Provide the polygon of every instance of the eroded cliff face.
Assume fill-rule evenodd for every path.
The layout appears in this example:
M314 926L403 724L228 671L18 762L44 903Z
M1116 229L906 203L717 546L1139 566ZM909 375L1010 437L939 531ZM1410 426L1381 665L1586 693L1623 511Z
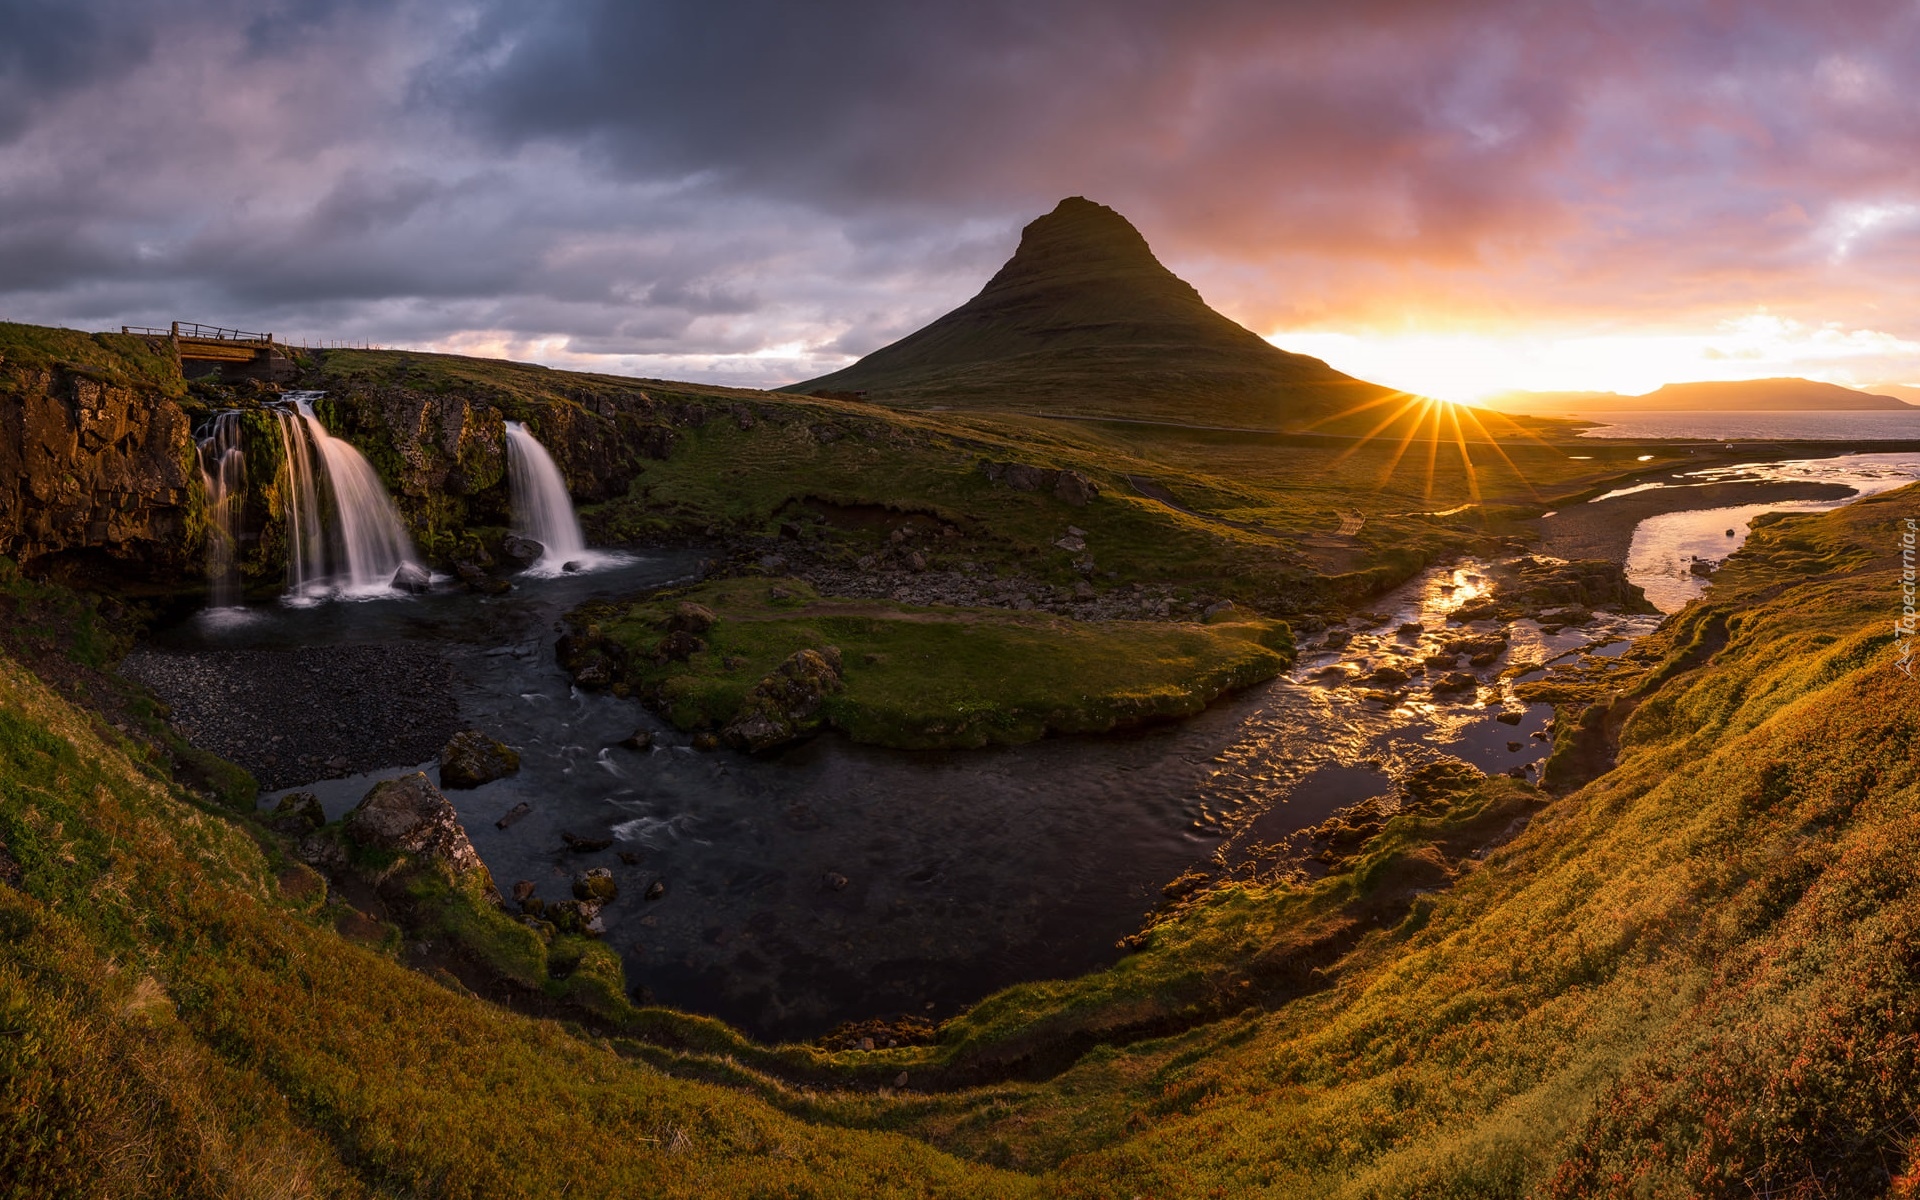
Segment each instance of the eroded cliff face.
M0 552L33 569L46 570L61 562L105 568L125 579L172 585L189 581L201 572L203 494L188 415L173 398L132 385L101 381L80 370L57 367L17 366L0 361Z

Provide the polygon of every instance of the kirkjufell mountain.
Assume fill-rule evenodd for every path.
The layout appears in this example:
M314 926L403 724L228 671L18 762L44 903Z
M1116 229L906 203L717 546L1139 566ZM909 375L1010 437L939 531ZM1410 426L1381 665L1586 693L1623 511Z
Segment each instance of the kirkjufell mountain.
M837 372L788 387L801 393L858 392L874 402L912 406L941 405L1240 426L1296 427L1364 403L1390 390L1340 373L1319 359L1282 350L1208 306L1196 290L1160 263L1139 231L1115 209L1072 196L1025 227L1017 252L974 298L923 328Z

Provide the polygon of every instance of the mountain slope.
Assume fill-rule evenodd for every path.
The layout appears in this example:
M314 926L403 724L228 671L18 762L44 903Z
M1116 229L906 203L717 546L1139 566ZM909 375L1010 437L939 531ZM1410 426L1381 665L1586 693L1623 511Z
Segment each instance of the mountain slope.
M1302 424L1384 395L1390 390L1346 376L1317 359L1284 351L1208 307L1196 291L1158 262L1145 240L1123 216L1105 206L1074 196L1026 227L1015 254L973 299L913 334L870 354L848 368L784 389L801 393L862 392L876 402L1030 410L1224 425L1281 426Z

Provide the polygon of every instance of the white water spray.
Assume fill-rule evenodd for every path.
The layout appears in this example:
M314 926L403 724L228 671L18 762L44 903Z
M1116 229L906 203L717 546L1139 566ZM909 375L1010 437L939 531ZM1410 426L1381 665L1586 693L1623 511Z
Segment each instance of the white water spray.
M569 562L581 569L605 562L605 556L589 554L561 472L542 444L518 421L506 421L512 532L540 543L544 553L528 570L535 575L559 574Z
M348 441L332 436L314 413L313 401L321 392L289 393L294 410L278 412L286 469L283 502L288 544L289 599L309 602L333 595L363 598L392 595L396 574L404 564L419 568L419 558L386 491L368 462ZM332 520L323 526L322 512Z

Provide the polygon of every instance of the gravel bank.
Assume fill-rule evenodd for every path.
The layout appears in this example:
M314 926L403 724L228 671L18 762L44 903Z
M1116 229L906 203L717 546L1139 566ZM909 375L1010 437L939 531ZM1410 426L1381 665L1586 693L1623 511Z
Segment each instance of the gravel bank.
M433 648L393 641L367 645L208 651L176 653L139 648L126 657L120 673L147 686L172 708L173 726L194 744L248 768L267 791L432 758L458 728L452 668Z

